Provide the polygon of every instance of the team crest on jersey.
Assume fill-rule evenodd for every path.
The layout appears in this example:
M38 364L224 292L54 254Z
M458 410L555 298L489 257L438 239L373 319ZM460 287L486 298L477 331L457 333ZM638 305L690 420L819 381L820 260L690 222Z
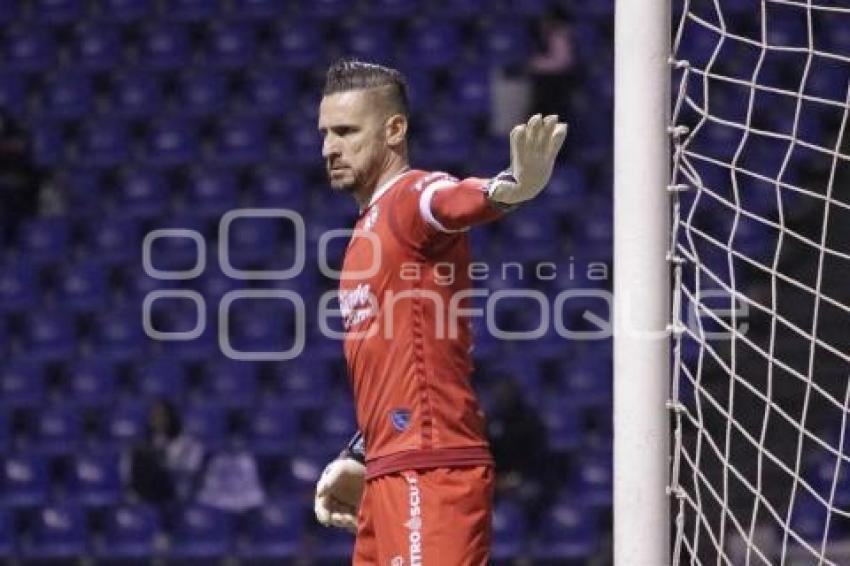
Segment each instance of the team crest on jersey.
M409 426L411 413L409 409L401 408L391 411L390 417L393 427L399 432L404 432Z
M379 209L378 205L374 205L370 210L365 220L364 225L364 230L368 231L372 229L377 221L379 214Z

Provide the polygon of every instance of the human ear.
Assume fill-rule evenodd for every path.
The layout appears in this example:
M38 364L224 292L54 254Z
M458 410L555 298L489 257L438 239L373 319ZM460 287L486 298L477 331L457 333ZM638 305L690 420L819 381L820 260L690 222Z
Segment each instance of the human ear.
M405 142L408 125L408 120L403 114L393 114L385 121L385 131L387 143L388 145L393 146L399 145Z

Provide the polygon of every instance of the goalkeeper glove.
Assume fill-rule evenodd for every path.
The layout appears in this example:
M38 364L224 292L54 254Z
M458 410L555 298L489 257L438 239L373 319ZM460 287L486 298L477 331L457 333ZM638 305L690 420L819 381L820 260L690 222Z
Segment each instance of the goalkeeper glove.
M511 157L511 166L509 170L498 175L491 180L487 188L488 199L498 205L507 206L517 205L533 198L544 188L552 174L555 159L565 139L567 132L567 124L558 122L558 115L542 116L538 114L530 119L527 124L522 124L513 128L510 135Z
M322 525L343 528L351 532L356 532L357 526L357 513L364 486L365 470L365 465L353 458L341 457L330 462L324 470L317 485L314 503L314 509L317 519Z

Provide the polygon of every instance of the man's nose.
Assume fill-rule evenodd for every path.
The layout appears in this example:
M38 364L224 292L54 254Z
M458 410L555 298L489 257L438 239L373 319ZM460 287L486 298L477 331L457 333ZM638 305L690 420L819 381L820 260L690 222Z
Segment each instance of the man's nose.
M323 141L322 150L322 154L323 158L327 159L331 157L338 156L340 152L339 149L339 145L337 140L330 136L327 136Z

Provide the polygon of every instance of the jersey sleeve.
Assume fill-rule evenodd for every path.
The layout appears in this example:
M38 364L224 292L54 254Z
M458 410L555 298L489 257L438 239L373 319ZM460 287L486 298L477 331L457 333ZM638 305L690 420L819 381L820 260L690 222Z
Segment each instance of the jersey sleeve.
M421 180L422 185L419 195L419 210L421 218L435 231L443 233L462 232L475 225L488 222L500 217L504 212L491 204L486 197L486 179L470 178L460 180L443 173L434 173Z

